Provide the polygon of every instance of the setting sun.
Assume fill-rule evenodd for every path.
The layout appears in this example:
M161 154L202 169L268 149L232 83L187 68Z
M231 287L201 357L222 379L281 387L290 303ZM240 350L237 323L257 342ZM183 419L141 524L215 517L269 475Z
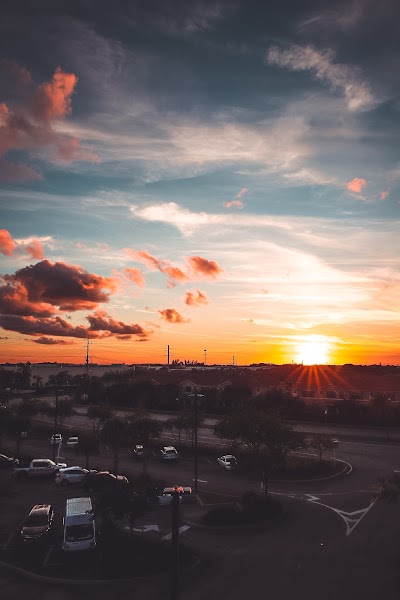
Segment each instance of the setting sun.
M296 362L302 363L306 365L323 364L327 363L329 359L329 346L328 342L315 336L311 336L310 338L297 346Z

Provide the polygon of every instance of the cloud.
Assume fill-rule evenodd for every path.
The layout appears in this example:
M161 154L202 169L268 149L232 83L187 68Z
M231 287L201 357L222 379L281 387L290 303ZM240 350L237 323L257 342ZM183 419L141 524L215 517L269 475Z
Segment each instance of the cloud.
M215 279L220 275L223 271L218 265L215 261L211 260L198 256L187 257L187 261L192 271L195 275L201 275Z
M135 324L131 324L129 325L114 319L104 311L98 311L93 314L86 317L90 324L90 331L105 331L118 336L124 336L123 338L119 337L119 339L129 339L129 337L133 335L142 338L147 338L150 332L149 330L145 330L141 325Z
M317 79L327 83L332 89L340 91L345 97L348 109L352 111L363 111L372 109L376 105L376 101L367 82L362 79L360 69L353 65L347 65L334 62L335 53L331 49L325 50L319 50L311 46L301 46L293 44L286 49L282 49L276 46L270 47L266 54L266 62L271 65L288 68L293 71L312 71Z
M380 200L384 201L388 196L389 195L389 191L382 191L380 194Z
M44 252L43 248L41 244L38 240L33 240L26 248L26 252L30 255L32 259L41 260L43 260L45 256L44 257Z
M81 160L95 162L99 161L98 156L89 150L81 147L78 139L58 132L54 126L71 112L71 97L75 90L78 80L75 74L65 72L59 66L55 71L51 80L38 85L34 83L27 70L7 61L3 61L0 66L4 70L10 70L13 81L19 83L19 101L11 108L4 101L0 105L0 158L11 151L17 151L24 150L30 153L34 153L43 148L49 148L49 157L68 162ZM28 179L38 179L42 176L26 164L16 164L3 160L0 165L0 177L6 181L24 181Z
M245 208L244 207L244 203L240 200L239 200L236 199L229 202L226 202L224 205L226 208L237 207L241 209Z
M81 326L74 326L63 319L57 316L53 318L47 318L32 316L23 316L15 314L7 315L0 315L0 326L4 329L18 332L23 334L35 336L40 335L51 335L63 337L87 338L88 334L88 328Z
M101 303L108 302L110 294L116 290L116 283L114 279L97 275L84 270L79 266L58 262L52 263L46 259L34 265L28 266L18 270L15 274L2 276L5 284L0 286L0 313L10 315L28 315L44 317L50 316L58 310L66 311L93 310Z
M197 306L203 304L208 304L209 301L206 294L197 289L193 291L188 290L185 294L185 303L190 306Z
M269 226L273 228L289 229L287 221L277 217L257 215L214 214L202 212L193 212L173 202L149 205L142 207L135 206L130 208L133 217L142 219L151 222L162 222L177 227L184 237L189 237L200 227L209 227L213 225L220 225L224 227L231 225L241 227L245 226L258 227L264 227Z
M160 313L162 319L170 323L186 323L190 322L190 319L188 319L182 316L179 312L172 308L157 311Z
M8 256L12 256L16 246L16 244L8 230L2 229L0 232L0 251L3 255Z
M367 184L366 180L362 178L357 178L357 177L347 183L346 186L347 189L355 193L361 193L363 189Z
M131 268L125 268L123 271L126 278L130 281L134 283L139 287L145 287L146 284L144 276L141 270L133 267L129 267Z
M46 337L42 337L37 339L31 340L35 343L45 345L73 345L74 343L75 342L60 339L60 340L55 339Z
M174 266L166 259L161 260L153 256L144 250L138 251L129 248L125 248L124 251L130 258L145 265L152 270L158 270L168 276L170 285L174 286L176 282L182 282L189 279L188 275L182 271L179 267Z

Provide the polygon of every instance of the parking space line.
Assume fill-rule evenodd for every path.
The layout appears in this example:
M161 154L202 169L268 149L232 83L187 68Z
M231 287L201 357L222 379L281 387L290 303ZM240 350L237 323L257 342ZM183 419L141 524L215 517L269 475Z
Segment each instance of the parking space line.
M196 480L201 483L206 483L204 484L208 483L208 481L199 479ZM195 479L192 479L192 481L195 481Z
M5 550L8 546L12 540L15 534L15 532L11 533L9 537L6 542L5 542L3 546L3 550Z
M42 567L44 568L47 564L54 548L54 546L50 546L50 547L47 553L43 562L43 563Z
M211 464L213 461L206 457L205 456L205 460L209 463Z

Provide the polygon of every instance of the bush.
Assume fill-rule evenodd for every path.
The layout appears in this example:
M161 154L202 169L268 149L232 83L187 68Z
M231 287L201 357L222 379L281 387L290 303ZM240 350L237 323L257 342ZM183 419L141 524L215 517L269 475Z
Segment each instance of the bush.
M203 516L202 521L203 525L216 526L225 526L238 525L240 522L240 517L241 509L236 505L230 505L226 506L221 506L215 507L211 509Z

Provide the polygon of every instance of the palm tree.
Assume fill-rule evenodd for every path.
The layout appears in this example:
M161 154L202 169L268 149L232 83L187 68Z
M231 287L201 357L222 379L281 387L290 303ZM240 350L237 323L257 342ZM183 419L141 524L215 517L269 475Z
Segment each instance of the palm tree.
M114 416L107 420L103 425L101 432L101 438L107 446L112 448L114 455L114 470L115 474L118 474L119 462L119 452L121 444L126 440L127 432L127 425L123 419Z
M86 432L84 433L80 433L79 438L78 450L83 452L85 456L85 465L86 469L90 469L89 464L90 457L97 453L98 453L99 445L98 439L91 433Z

